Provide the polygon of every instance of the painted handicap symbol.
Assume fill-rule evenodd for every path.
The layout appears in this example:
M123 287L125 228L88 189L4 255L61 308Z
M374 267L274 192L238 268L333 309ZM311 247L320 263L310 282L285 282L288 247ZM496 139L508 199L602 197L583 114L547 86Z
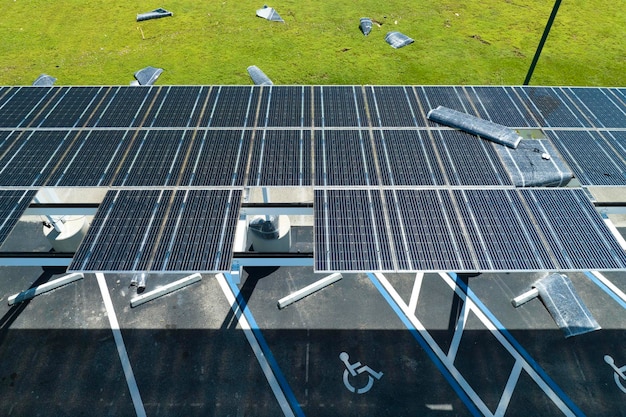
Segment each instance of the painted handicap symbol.
M622 392L626 393L626 387L623 382L626 382L626 365L618 368L615 364L614 359L609 355L605 355L604 358L605 362L613 369L614 373L614 378L615 382L618 387Z
M360 362L356 362L350 365L348 353L342 352L339 356L340 359L344 364L346 368L343 374L343 380L344 384L349 391L354 393L361 394L368 392L373 385L374 379L379 380L383 376L383 372L375 372L368 366L362 366ZM368 382L364 387L356 389L349 381L350 376L353 377L363 373L368 373Z

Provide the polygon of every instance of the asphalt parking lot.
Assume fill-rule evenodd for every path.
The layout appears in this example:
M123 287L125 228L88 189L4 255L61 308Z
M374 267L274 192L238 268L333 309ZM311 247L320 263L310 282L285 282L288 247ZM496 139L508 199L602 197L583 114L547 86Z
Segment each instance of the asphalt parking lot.
M611 271L597 276L584 273L568 274L579 295L603 329L566 339L539 298L514 309L511 299L528 289L542 274L486 274L461 278L451 274L345 274L340 281L280 310L277 300L323 277L308 267L247 268L238 286L230 276L204 275L199 282L135 308L129 307L137 289L129 287L131 275L87 275L80 280L12 307L7 304L8 296L62 275L63 270L34 267L6 267L1 269L0 347L0 415L99 415L332 416L382 416L559 415L626 416L626 381L621 377L626 363L626 301L619 298L626 289L625 274ZM150 275L146 291L182 277L172 275Z

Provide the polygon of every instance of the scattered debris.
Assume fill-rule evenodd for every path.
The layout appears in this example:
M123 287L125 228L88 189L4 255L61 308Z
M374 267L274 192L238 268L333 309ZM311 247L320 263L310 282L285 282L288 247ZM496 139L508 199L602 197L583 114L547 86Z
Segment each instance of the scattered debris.
M283 22L284 24L284 21L278 13L273 8L269 7L266 5L264 5L263 8L257 10L256 12L256 16L264 18L270 21Z
M382 27L383 23L384 22L377 21L379 20L371 19L373 23L377 25L378 27Z
M486 45L491 45L491 43L483 39L478 35L471 35L469 37L477 40L482 43Z
M137 15L136 19L137 21L141 21L160 18L164 17L173 16L173 13L166 10L162 8L159 8L152 11L144 13L138 14Z
M338 51L340 52L346 52L350 50L352 48L347 48L347 47L346 48L342 48L342 49Z
M392 32L388 32L385 38L385 41L390 44L393 48L397 49L413 43L414 41L413 39L399 32L394 31Z
M369 18L361 18L360 20L360 24L359 26L362 33L366 36L371 32L372 26L372 20Z
M156 81L163 71L164 70L160 68L156 68L148 66L134 73L134 77L135 77L139 85L145 86L148 85L153 85L155 81ZM135 84L130 83L134 86Z
M32 86L42 86L46 87L53 86L57 79L53 77L46 74L42 74L33 82Z
M462 130L468 133L482 137L498 144L507 146L514 149L517 147L522 138L519 134L508 127L461 112L441 106L429 111L427 115L428 119L441 124Z
M265 73L256 66L248 66L247 70L249 74L255 85L273 85L273 83Z

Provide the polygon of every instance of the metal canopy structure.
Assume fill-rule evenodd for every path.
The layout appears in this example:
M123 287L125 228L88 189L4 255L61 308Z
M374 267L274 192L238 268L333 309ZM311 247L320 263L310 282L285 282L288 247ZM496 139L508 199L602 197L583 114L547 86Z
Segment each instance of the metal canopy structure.
M512 171L507 161L517 161L498 145L427 120L428 111L442 105L541 139L536 148L561 156L582 186L626 186L626 88L435 86L149 86L143 87L101 86L97 87L0 87L0 189L23 193L19 200L3 196L3 219L17 219L37 190L50 187L103 187L109 190L87 235L69 267L77 271L227 271L231 266L234 236L244 190L253 187L310 187L314 192L315 269L321 271L485 271L626 269L626 257L582 189L514 188L521 183L519 170L534 167L532 161ZM562 173L564 168L548 157L541 163ZM532 150L532 139L524 147Z

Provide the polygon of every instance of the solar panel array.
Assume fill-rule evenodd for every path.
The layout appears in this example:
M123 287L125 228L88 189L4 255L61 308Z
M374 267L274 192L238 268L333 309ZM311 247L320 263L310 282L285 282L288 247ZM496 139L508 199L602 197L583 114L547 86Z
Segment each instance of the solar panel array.
M316 270L329 271L451 271L466 272L481 271L619 269L626 265L626 254L615 240L581 189L465 189L461 188L369 189L317 189L315 195Z
M582 185L626 186L626 88L432 86L100 86L96 87L0 87L0 187L38 190L43 187L107 187L111 189L71 266L75 270L135 271L144 270L228 270L238 200L244 187L313 187L316 191L315 226L316 268L323 270L440 270L571 269L586 265L610 269L626 267L620 255L595 254L592 249L572 253L586 254L578 264L573 254L561 256L574 232L588 240L583 246L605 242L613 250L614 242L587 202L577 193L575 203L584 209L571 215L584 217L573 233L561 228L559 218L551 219L534 206L551 199L550 207L564 210L565 201L554 190L528 195L514 189L511 176L493 144L426 120L427 111L441 105L518 129L541 129L572 169ZM209 215L227 220L223 226L196 230L191 226L172 227L192 221L195 193L216 202ZM497 250L502 245L507 227L517 230L514 240L520 249L509 257ZM211 238L196 248L185 246L183 235L200 231ZM340 229L369 231L362 236L338 233ZM498 224L496 213L516 214ZM216 246L209 256L201 249L202 245ZM431 242L432 236L443 236L441 241ZM498 203L493 214L487 205ZM180 250L196 255L171 254ZM410 209L412 204L421 204L420 209ZM547 229L538 228L540 218Z

